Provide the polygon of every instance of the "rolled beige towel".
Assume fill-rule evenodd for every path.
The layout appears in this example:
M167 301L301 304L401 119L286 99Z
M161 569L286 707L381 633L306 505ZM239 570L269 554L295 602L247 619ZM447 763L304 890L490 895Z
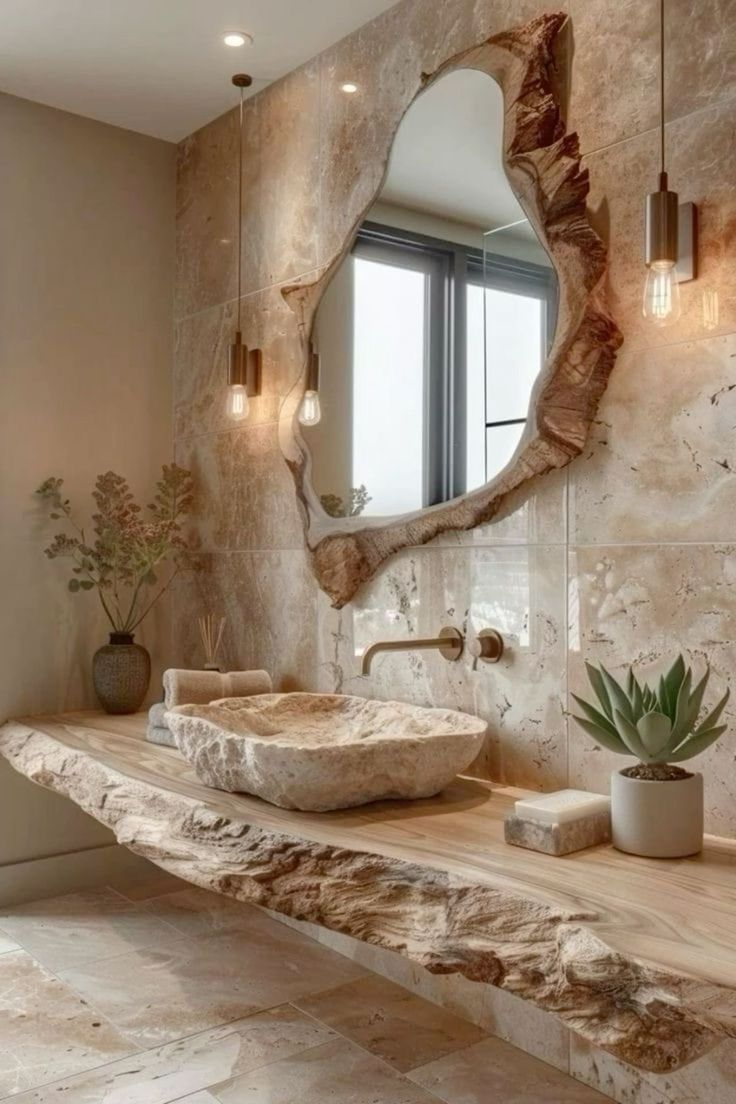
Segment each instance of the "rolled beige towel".
M170 669L164 672L163 681L165 710L184 704L207 704L216 699L228 697L242 697L272 692L272 682L269 674L265 670L222 672L199 670Z

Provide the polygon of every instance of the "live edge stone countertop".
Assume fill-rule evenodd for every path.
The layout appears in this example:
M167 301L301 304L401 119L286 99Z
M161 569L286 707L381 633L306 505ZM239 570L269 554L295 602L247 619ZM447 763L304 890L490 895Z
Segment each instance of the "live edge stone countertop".
M285 811L254 798L215 791L202 785L177 751L145 743L145 716L111 717L93 712L8 721L0 730L0 753L27 778L69 798L114 832L119 842L174 874L197 885L402 953L434 973L455 973L502 988L554 1014L579 1035L637 1067L657 1072L674 1069L704 1054L723 1037L736 1037L736 841L708 838L701 856L682 860L647 860L624 855L605 845L559 859L510 847L503 842L503 816L521 792L460 778L438 797L417 801L386 802L328 814Z

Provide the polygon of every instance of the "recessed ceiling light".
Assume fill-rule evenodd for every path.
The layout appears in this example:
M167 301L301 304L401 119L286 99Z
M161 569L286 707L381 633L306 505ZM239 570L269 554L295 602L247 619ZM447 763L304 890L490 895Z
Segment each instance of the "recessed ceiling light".
M253 37L246 32L229 32L223 35L223 41L225 45L235 48L253 44Z
M341 90L345 93L350 94L355 94L358 90L358 85L353 82L346 82L341 85Z

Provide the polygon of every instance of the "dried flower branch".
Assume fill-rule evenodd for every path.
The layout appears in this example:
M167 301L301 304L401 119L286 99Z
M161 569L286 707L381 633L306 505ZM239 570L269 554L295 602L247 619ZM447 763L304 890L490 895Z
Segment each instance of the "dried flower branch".
M107 617L115 632L132 633L171 584L184 561L188 547L181 533L181 521L191 509L193 500L192 473L174 464L164 465L153 502L147 507L151 520L143 520L141 507L135 502L126 479L110 471L97 477L93 493L96 509L92 519L94 539L90 542L75 518L69 501L62 493L63 479L49 476L34 492L51 507L50 519L66 521L75 534L57 533L45 551L48 558L70 558L73 562L69 590L73 592L96 589ZM166 560L172 560L174 570L150 600L148 589L159 585L156 569Z
M368 503L372 501L371 497L368 493L364 484L350 488L347 504L340 496L333 494L325 494L320 497L320 501L323 508L328 515L335 518L357 516L361 514Z

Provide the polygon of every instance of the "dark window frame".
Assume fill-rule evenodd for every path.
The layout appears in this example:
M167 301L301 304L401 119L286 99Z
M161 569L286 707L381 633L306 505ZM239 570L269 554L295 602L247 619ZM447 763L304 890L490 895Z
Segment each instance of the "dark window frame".
M425 414L423 439L424 507L442 503L463 494L467 489L466 407L467 369L467 285L491 287L541 299L546 303L542 340L542 362L546 353L556 316L556 277L553 269L466 246L458 243L369 221L361 225L352 248L353 255L415 269L422 268L428 274L426 312L429 330L425 366ZM526 423L526 418L495 422L487 420L487 395L485 431L495 426ZM484 372L484 395L488 377Z

